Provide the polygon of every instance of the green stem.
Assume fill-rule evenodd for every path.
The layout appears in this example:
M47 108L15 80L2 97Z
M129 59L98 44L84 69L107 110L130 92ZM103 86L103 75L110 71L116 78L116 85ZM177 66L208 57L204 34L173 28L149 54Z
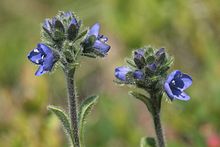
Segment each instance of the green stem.
M151 95L152 105L152 109L153 111L151 112L153 119L155 130L157 138L157 142L159 147L165 147L165 144L163 131L161 123L160 114L160 108L161 102L161 98L156 96L153 94Z
M68 98L69 115L70 116L71 124L73 130L74 140L74 147L80 147L79 135L78 124L78 115L77 102L75 88L74 78L75 72L75 68L71 69L66 69L65 72L67 84Z

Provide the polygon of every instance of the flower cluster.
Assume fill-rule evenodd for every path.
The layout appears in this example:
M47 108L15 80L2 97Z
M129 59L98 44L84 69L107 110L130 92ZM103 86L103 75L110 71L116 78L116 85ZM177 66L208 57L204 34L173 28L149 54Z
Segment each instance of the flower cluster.
M74 40L78 34L81 25L81 21L78 21L72 12L68 12L64 13L65 12L60 12L57 16L52 18L53 19L45 19L45 20L42 27L45 32L42 33L46 33L49 35L54 42L61 42L67 39L72 40Z
M59 12L57 16L56 16L51 19L46 19L42 25L42 29L41 33L42 43L39 43L36 48L31 51L28 55L28 59L37 65L39 65L39 68L35 74L37 77L47 72L51 72L56 62L60 64L64 68L77 65L77 60L79 56L98 57L104 57L109 51L110 47L107 43L108 38L103 35L99 35L100 25L97 23L87 30L87 29L83 30L81 26L81 21L76 18L72 12Z
M184 100L189 100L189 96L186 93L182 92L192 84L192 79L189 75L184 74L177 70L173 72L167 77L168 73L167 72L173 62L173 58L171 57L166 53L164 48L156 49L155 49L151 47L146 47L135 50L131 59L127 59L127 61L128 65L126 66L117 67L115 70L115 77L117 78L116 83L135 85L139 88L141 88L145 90L150 93L163 93L163 91L165 91L170 99L171 100L177 99Z
M172 58L167 55L164 48L156 49L151 48L153 47L143 47L145 48L138 49L133 52L133 54L132 59L127 59L128 66L124 66L118 67L115 70L115 75L118 80L123 83L128 84L133 84L140 88L146 89L147 91L151 91L157 89L161 90L161 85L160 81L166 76L166 73L172 63Z

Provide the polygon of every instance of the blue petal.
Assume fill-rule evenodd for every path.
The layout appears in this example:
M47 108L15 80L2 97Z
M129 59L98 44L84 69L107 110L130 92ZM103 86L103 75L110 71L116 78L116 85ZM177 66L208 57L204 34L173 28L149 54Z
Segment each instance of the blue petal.
M70 23L71 26L72 24L76 26L78 26L78 24L76 18L72 18L72 19Z
M46 58L44 60L43 64L44 70L49 71L51 71L54 64L54 60L55 62L53 54L50 55L46 56Z
M187 89L190 85L191 87L192 82L192 78L188 75L186 74L182 74L181 80L183 81L184 85L185 86L181 89L183 90Z
M158 66L154 63L147 65L147 67L152 71L156 71L157 67Z
M42 65L40 65L40 66L36 72L35 75L38 76L39 76L47 72L51 71L55 62L53 54L46 56L44 60Z
M51 26L55 26L56 22L58 19L55 17L53 17L50 22L51 22Z
M105 54L109 51L110 47L110 46L105 43L98 40L96 40L93 46L93 48L94 48L103 54Z
M39 43L37 46L38 49L42 49L43 51L46 55L52 54L52 49L49 48L49 47L42 43Z
M166 80L166 84L167 82L168 84L173 80L175 76L180 74L182 73L178 70L175 70L169 74Z
M178 89L174 88L173 87L172 91L175 99L183 100L186 101L190 99L189 95L188 95L184 92Z
M28 55L28 59L32 62L39 65L42 64L43 60L42 59L43 54L44 56L44 51L43 53L42 49L40 49L36 48L32 50Z
M140 70L136 70L133 74L134 78L137 79L142 79L144 75L144 73Z
M66 18L71 17L73 16L72 12L69 11L64 13L64 17L68 17Z
M50 32L51 30L51 22L50 21L52 20L49 19L45 19L43 26L44 28Z
M92 36L93 35L97 37L98 37L100 27L99 23L94 24L89 30L88 35L88 36Z
M40 42L37 46L37 48L33 49L28 55L28 59L32 62L39 65L42 65L44 61L44 58L48 56L52 56L53 54L51 49L45 45L41 43Z
M172 101L175 97L172 92L170 88L170 87L169 83L165 83L164 86L165 91L168 97L169 97Z
M40 66L36 72L35 74L36 76L40 76L45 73L48 72L44 70L43 66Z
M126 74L132 70L130 68L125 66L120 66L122 67L117 67L115 70L115 77L122 81L126 81Z
M175 78L170 82L170 86L175 87L182 90L184 86L184 81L183 83L182 79L178 78L175 79Z
M144 56L145 51L143 49L139 49L135 51L134 54L134 58L138 58L139 59Z

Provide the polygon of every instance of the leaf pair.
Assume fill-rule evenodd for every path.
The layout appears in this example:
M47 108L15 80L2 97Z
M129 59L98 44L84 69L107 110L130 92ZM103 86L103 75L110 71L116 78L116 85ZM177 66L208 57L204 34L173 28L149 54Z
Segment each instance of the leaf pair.
M83 144L83 131L86 118L91 111L93 107L97 102L98 98L98 96L92 96L85 99L80 106L78 116L78 124L77 124L79 129L80 141L81 146L85 146ZM56 106L49 105L47 108L48 108L48 110L54 113L62 123L64 130L65 131L72 146L74 146L75 142L74 141L74 135L69 116L65 113L65 111Z

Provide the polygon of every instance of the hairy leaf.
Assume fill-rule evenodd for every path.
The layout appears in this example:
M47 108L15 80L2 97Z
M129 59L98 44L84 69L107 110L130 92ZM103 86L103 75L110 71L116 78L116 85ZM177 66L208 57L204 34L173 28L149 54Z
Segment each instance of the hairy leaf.
M130 91L129 94L140 100L144 103L145 103L145 104L150 112L154 111L152 110L152 106L151 99L140 93L134 91Z
M91 96L87 98L86 98L82 103L80 107L79 115L78 119L79 119L78 123L79 121L79 132L81 144L83 143L83 131L86 118L91 111L91 110L96 103L97 103L98 97L99 96Z
M55 114L62 123L64 130L68 136L68 137L71 141L72 144L74 144L74 140L73 133L71 127L69 118L65 112L61 109L55 106L49 105L47 108L47 109Z

